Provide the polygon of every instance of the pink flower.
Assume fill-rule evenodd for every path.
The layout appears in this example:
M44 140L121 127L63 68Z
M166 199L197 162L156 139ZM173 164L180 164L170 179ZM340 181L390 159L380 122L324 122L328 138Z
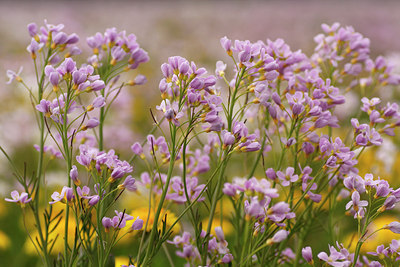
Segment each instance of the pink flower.
M26 203L29 203L32 199L33 198L28 198L28 193L24 192L23 191L20 195L19 192L16 190L15 190L11 192L11 195L12 199L6 198L5 197L5 201L10 202L18 203L21 204L21 207L24 207Z

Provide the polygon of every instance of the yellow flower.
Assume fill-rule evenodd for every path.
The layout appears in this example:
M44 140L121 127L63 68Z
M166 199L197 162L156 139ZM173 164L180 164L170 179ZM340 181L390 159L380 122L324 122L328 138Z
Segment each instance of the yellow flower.
M222 220L222 226L220 218L215 218L214 216L211 227L211 234L214 235L215 235L215 228L219 226L221 226L222 229L225 235L226 236L232 233L234 229L232 225L229 220L225 219ZM208 222L208 218L207 218L202 221L203 229L205 231L207 230Z
M129 266L129 257L123 256L116 256L115 259L115 267L121 267L123 265Z
M162 224L162 220L164 220L167 214L166 227L167 229L172 226L172 225L177 219L176 215L172 212L168 210L162 209L159 218L159 228ZM137 217L138 217L144 221L143 227L143 231L146 224L148 213L148 207L143 207L139 208L133 210L129 215L133 216L135 221ZM124 244L128 242L140 231L132 231L121 239L118 244ZM151 210L146 230L147 232L151 231L154 221L154 214L155 216L154 210ZM172 229L172 236L178 234L181 228L180 223L176 223ZM125 234L128 230L129 232L132 225L133 224L128 222L126 226L122 230L124 231L120 234Z
M10 240L8 236L2 231L0 231L0 249L3 250L7 249L10 245Z
M390 243L394 239L398 239L398 234L393 233L389 230L380 230L369 238L363 245L361 249L361 252L375 251L377 246ZM368 235L390 223L397 220L397 218L392 216L382 216L376 219L369 225L367 235ZM353 233L347 237L345 243L344 241L344 246L347 246L351 241L350 251L354 253L358 240L357 233Z
M64 251L64 245L65 223L65 217L62 218L57 228L53 232L49 234L49 243L56 238L57 239L51 252L52 255L55 255L59 253ZM76 226L75 222L74 215L70 213L68 224L68 244L73 247L73 243L75 235L75 226ZM37 254L36 250L30 239L28 238L25 243L23 248L26 253L31 254ZM65 204L59 203L53 204L53 216L65 208ZM38 240L40 240L37 228L35 227L30 230L30 234L32 239L36 241L36 240L36 236ZM55 224L51 224L50 227L51 227ZM62 216L65 216L63 212ZM27 223L30 221L27 219ZM35 245L37 246L36 242L35 241ZM40 214L44 213L42 211ZM44 229L44 226L41 228Z

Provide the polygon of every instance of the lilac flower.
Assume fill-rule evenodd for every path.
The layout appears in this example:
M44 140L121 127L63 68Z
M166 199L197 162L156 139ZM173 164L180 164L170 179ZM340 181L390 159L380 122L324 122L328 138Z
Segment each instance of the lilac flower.
M118 46L115 46L111 48L111 53L112 59L110 63L111 65L115 65L118 61L120 61L125 57L126 53L122 48Z
M96 118L92 118L87 121L86 125L83 125L81 129L84 130L85 130L97 127L100 123L98 119Z
M289 233L288 231L284 230L279 230L279 231L275 233L273 237L267 240L267 244L279 243L286 239Z
M18 203L22 206L20 207L24 207L26 203L28 203L33 200L31 199L33 198L28 198L28 193L24 192L23 191L20 195L19 192L16 190L15 190L11 192L11 199L7 198L5 198L5 201L10 202Z
M144 224L143 220L141 220L138 216L135 221L133 223L131 227L132 230L141 230L143 227L143 222Z
M75 197L73 194L73 189L69 187L65 186L62 189L61 193L57 192L57 191L52 194L51 197L54 200L48 203L50 204L54 204L61 201L61 202L65 203L64 197L66 199L67 203L70 203Z
M394 221L387 225L382 228L387 229L393 232L394 233L400 234L400 222L396 221Z
M225 254L220 261L222 263L229 263L233 261L233 255L229 253L227 254Z
M181 125L180 124L179 120L182 116L183 118L183 112L178 112L176 106L172 105L168 99L166 99L162 101L160 105L156 107L157 109L162 111L163 112L165 117L168 121L172 122L177 126Z
M292 183L293 183L297 181L299 177L297 177L299 176L294 174L294 168L292 167L287 167L285 175L283 172L279 171L277 173L277 177L280 179L282 186L289 186L291 182Z
M107 232L109 228L124 228L126 225L126 221L132 220L133 218L133 216L131 216L123 212L119 212L116 210L115 209L116 216L115 216L112 218L107 217L103 217L102 222L103 225L106 231Z
M67 34L63 32L58 32L58 33L54 35L53 39L53 43L56 45L66 44L65 43L67 42L68 38Z
M34 39L32 39L30 45L28 45L27 50L31 55L32 59L36 59L36 54L44 45L43 43L39 43Z
M257 151L261 149L261 144L258 142L254 142L248 141L244 143L242 143L239 145L240 151L245 152L252 152Z
M48 145L43 147L43 151L44 153L48 153L50 154L52 158L62 158L63 156L61 152L56 149L52 146ZM35 144L34 147L39 153L40 151L40 146Z
M140 65L138 64L144 63L149 61L149 57L147 53L147 52L140 48L137 48L136 50L132 52L131 56L128 62L129 64L129 66L127 66L131 69L135 69Z
M36 36L38 32L38 28L36 24L35 23L31 23L27 25L27 27L29 34L31 37L35 37Z
M381 183L376 186L376 192L374 196L374 198L385 197L390 193L390 189L389 185L386 181Z
M47 117L50 117L51 113L51 102L47 100L43 99L42 99L38 105L36 105L36 109L40 112L45 113L43 114Z
M106 102L105 104L105 98L103 96L99 96L94 99L92 104L87 107L87 110L90 111L94 109L95 108L100 108L104 106L105 106Z
M259 219L265 216L264 205L263 207L262 203L255 197L251 199L250 202L247 200L245 200L244 205L244 209L246 214L257 219Z
M302 149L307 156L313 153L315 150L314 146L309 142L304 142L302 145Z
M52 72L51 72L49 76L49 80L50 82L53 86L53 91L57 92L58 91L58 87L60 76L60 74L56 71Z
M270 168L268 168L265 173L266 173L267 178L268 178L274 181L277 177L277 175L274 169Z
M243 183L243 188L242 185L239 189L239 190L243 190L246 194L259 195L257 196L261 199L259 200L264 200L264 198L269 198L267 199L279 197L279 195L276 188L271 188L271 184L268 180L264 179L259 180L254 177L253 177Z
M82 190L78 185L77 190L78 196L85 199L90 199L90 188L86 186L83 186Z
M235 143L235 136L230 132L225 132L223 135L223 142L225 146L227 146L231 145Z
M118 188L121 189L125 189L125 188L129 191L135 192L137 189L136 184L135 186L135 182L136 180L130 175L128 176L127 176L123 184L118 185Z
M367 254L374 255L374 256L383 257L383 258L388 256L388 249L383 245L381 245L377 247L376 252L367 252Z
M351 199L353 199L346 204L346 210L352 208L352 211L356 212L355 213L354 217L356 218L359 217L363 218L365 210L365 208L363 208L368 206L368 201L362 200L360 200L360 195L358 191L354 191L352 194Z
M134 84L135 85L142 85L146 83L147 81L147 80L146 76L142 75L138 75L135 77Z
M224 194L232 197L236 195L236 193L237 189L235 185L229 183L225 183L224 186L224 188L222 190Z
M312 265L313 265L313 258L312 251L311 247L307 246L309 247L304 247L301 252L302 252L302 255L305 260Z
M180 204L186 203L187 199L183 182L182 183L182 178L178 176L176 176L171 179L171 184L172 192L168 194L166 198L174 201ZM187 193L190 200L192 201L198 197L205 186L204 184L198 185L198 180L195 176L191 178L186 178ZM204 201L205 197L202 197L197 200L199 202Z
M232 55L231 44L231 40L229 40L226 36L220 39L221 44L224 49L228 54L228 55Z
M100 196L98 195L94 195L90 197L89 200L88 204L91 206L93 206L97 204L100 200Z
M225 64L225 63L221 61L217 61L216 64L216 68L215 73L217 77L223 77L225 72L225 70L227 66L227 64Z
M15 73L15 72L11 70L7 70L7 76L9 79L6 84L11 84L15 79L17 82L21 82L22 81L22 77L21 79L20 75L23 69L23 67L20 67L19 71L17 72L19 73Z
M362 106L361 110L368 113L369 114L371 113L373 108L378 105L381 101L380 99L375 97L371 99L369 99L365 97L364 96L361 100L363 104L363 108Z
M73 165L71 170L70 171L70 177L73 181L76 186L79 186L80 185L80 181L78 177L78 173L77 168L75 165Z
M394 196L392 195L388 197L385 201L383 205L384 206L381 206L378 210L378 212L382 212L386 210L390 210L394 208L396 203L398 202L397 198Z
M289 204L285 202L279 202L275 204L275 205L268 209L267 213L267 217L271 220L275 222L280 222L285 219L290 219L295 217L296 216L295 213L291 212Z
M287 139L283 137L282 136L281 141L287 148L288 148L293 145L297 143L295 142L297 142L295 138L292 137L292 138Z
M102 219L102 224L105 229L105 232L108 232L111 227L115 228L116 225L118 225L118 217L116 216L114 216L114 218L104 217ZM115 218L115 220L113 219Z
M330 253L329 257L328 254L324 252L321 252L318 254L318 258L323 261L332 266L339 267L341 267L350 266L351 262L352 261L347 260L348 253L346 249L342 249L338 252L333 246L329 246Z
M363 178L357 175L352 175L347 177L343 180L344 187L345 186L347 189L352 190L356 190L360 193L364 193L366 191L365 186L365 182Z

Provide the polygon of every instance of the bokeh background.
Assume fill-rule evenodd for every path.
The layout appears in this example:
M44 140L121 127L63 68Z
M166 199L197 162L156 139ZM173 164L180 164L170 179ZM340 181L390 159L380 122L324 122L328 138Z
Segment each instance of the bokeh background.
M308 56L312 53L314 46L313 37L320 32L320 25L324 23L331 24L336 21L344 25L352 25L356 30L371 39L371 52L373 56L384 55L400 66L400 1L145 1L141 2L131 1L7 1L0 3L0 145L5 148L20 167L25 161L30 162L36 154L33 145L37 138L36 127L26 91L16 84L6 85L7 78L5 74L7 69L18 70L21 65L25 68L21 75L28 85L34 81L31 58L25 48L31 40L25 26L32 21L42 25L44 19L53 24L64 23L66 33L76 32L81 38L79 45L83 51L82 64L88 54L85 38L112 26L136 35L140 44L150 54L150 61L141 67L139 71L147 76L149 81L146 85L125 90L112 115L114 123L109 125L106 140L109 147L114 147L121 155L129 155L129 147L133 142L141 140L151 126L151 118L148 109L159 103L158 83L161 75L159 66L170 56L179 55L206 67L213 73L216 60L228 60L218 40L225 35L232 39L248 39L252 41L282 38L291 46L292 50L302 49ZM26 244L27 240L20 217L20 210L2 200L16 185L12 173L4 157L0 154L0 266L30 266L36 259ZM370 172L371 168L385 174L387 179L398 185L400 166L398 147L390 144L379 150L369 152L362 159L367 167L360 172ZM57 184L64 178L53 165L48 176L49 183ZM120 251L120 255L129 253L129 248L123 247ZM394 218L381 218L382 224ZM348 119L344 114L341 119ZM133 73L131 79L138 73Z

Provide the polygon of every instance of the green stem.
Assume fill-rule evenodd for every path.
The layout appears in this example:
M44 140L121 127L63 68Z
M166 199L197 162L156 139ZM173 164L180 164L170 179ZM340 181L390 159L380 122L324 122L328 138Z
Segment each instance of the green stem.
M153 225L150 235L149 240L149 242L143 262L144 267L151 259L152 255L152 250L154 247L154 240L156 232L158 232L158 224L159 218L164 201L167 193L170 181L173 171L176 157L175 152L175 145L176 127L173 127L172 136L171 134L172 142L172 150L170 154L170 162L168 170L166 182L161 196L159 202L156 213L155 214Z
M218 178L216 187L215 187L211 204L211 206L207 229L206 233L209 235L211 231L212 224L215 211L218 200L218 197L220 193L221 189L222 182L225 171L228 161L224 161L224 162L220 171L220 174ZM205 247L203 251L204 253L202 256L202 265L204 266L206 265L208 246L208 242L206 242ZM225 149L223 160L227 157L227 152Z
M33 213L35 214L35 219L39 235L40 240L42 244L42 248L45 260L46 266L50 266L50 261L49 256L47 250L47 243L44 238L42 230L41 223L40 219L38 215L39 211L40 189L42 181L43 171L44 146L45 137L44 135L45 127L44 118L44 114L40 112L39 117L39 124L40 122L39 129L40 129L39 154L36 176L37 181L36 185L35 209ZM45 75L44 71L44 67L43 68L42 73L40 79L41 80L37 80L38 86L38 101L42 100L44 88L43 85ZM50 57L52 52L51 48L50 48L44 61L44 65L43 66L46 66ZM35 62L34 62L36 67L36 60Z

